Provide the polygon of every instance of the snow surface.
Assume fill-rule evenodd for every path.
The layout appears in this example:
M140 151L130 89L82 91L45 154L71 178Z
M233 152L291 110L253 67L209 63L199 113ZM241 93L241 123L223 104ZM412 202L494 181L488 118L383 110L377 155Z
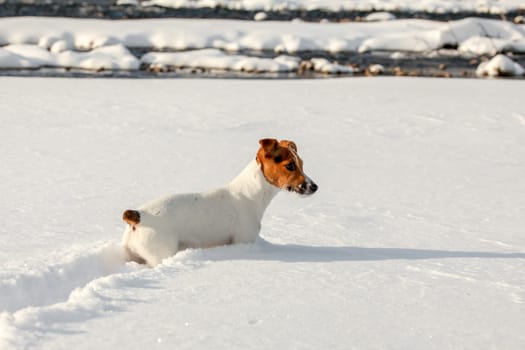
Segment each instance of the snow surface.
M274 349L522 349L525 342L525 201L525 119L522 81L388 78L358 78L315 81L35 79L0 77L0 138L2 142L0 181L0 263L0 349L145 349ZM253 158L261 137L291 138L297 143L307 172L320 186L319 192L308 198L281 192L267 210L257 244L183 251L154 269L122 263L119 242L123 229L121 211L165 194L209 189L228 182Z
M365 21L373 22L374 21L384 21L395 20L396 18L396 16L388 12L374 12L372 13L371 13L364 18Z
M303 51L353 52L383 51L427 53L446 47L458 47L458 53L468 56L488 54L493 55L502 51L520 53L525 52L525 26L504 21L474 18L445 22L411 19L364 23L321 23L184 19L116 20L75 19L32 17L0 18L0 53L0 68L26 68L55 67L78 68L95 70L108 69L134 70L139 68L141 62L130 53L129 48L143 48L156 51L165 50L216 49L199 52L198 61L206 61L208 66L220 66L224 69L236 70L246 64L256 70L280 71L290 69L290 64L281 65L273 60L244 57L228 57L217 50L234 52L256 50L267 50L282 53L292 54ZM191 54L172 56L168 54L146 53L142 60L148 60L153 56L162 61L169 58L170 62L182 60L186 62Z
M525 6L521 0L372 0L259 0L150 0L142 3L144 5L157 5L166 7L183 8L215 7L219 6L234 9L257 10L313 10L320 9L337 12L343 10L350 11L354 10L361 11L371 11L375 10L394 11L418 11L434 13L455 12L464 11L484 13L492 13L496 14L505 13L512 10L523 9Z
M523 76L525 73L525 69L518 63L514 61L506 55L499 54L493 58L489 61L481 63L476 70L476 74L482 76Z
M250 72L285 72L298 71L300 58L282 55L272 59L251 57L244 55L229 55L217 49L203 49L184 52L170 53L161 53L153 52L146 54L141 58L141 62L147 65L153 69L164 69L168 67L187 68L197 68L223 70L243 71Z

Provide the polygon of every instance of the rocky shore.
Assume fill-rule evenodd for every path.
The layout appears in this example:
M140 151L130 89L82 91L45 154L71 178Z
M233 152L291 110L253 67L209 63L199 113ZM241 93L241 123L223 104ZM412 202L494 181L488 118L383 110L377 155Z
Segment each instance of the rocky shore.
M193 18L226 19L253 20L260 11L227 8L222 6L193 8L174 8L158 6L142 6L140 2L134 0L126 3L118 4L114 1L99 1L95 0L85 1L5 1L0 1L0 17L25 16L42 16L82 18L117 19L168 18ZM266 20L287 21L300 19L309 22L329 21L334 22L363 21L374 9L366 11L352 10L331 11L322 9L308 10L297 10L283 9L264 11ZM517 9L502 13L456 11L458 12L442 12L408 11L394 10L388 12L399 19L412 18L445 21L462 19L468 17L474 17L509 20L519 19L525 15L525 9Z

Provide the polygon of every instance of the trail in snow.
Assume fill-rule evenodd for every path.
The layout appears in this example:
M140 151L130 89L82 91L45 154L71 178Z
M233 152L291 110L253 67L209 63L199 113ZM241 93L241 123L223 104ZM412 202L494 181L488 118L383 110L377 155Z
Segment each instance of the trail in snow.
M84 286L93 280L112 274L126 271L122 249L117 244L105 244L99 248L79 255L68 256L64 258L63 262L47 266L20 274L6 273L0 275L0 310L12 312L29 307L39 307L65 301L73 290Z
M107 243L83 253L66 256L62 263L54 264L20 274L3 274L0 284L0 310L5 310L0 315L0 348L16 347L19 337L25 337L25 344L36 344L41 338L51 333L68 333L67 324L86 321L92 318L102 316L109 312L122 311L124 306L141 301L123 297L126 288L153 288L165 274L179 273L185 270L192 270L212 262L243 260L284 262L289 263L320 263L362 261L405 260L482 259L525 259L525 253L498 253L478 251L455 251L424 249L333 246L313 246L293 244L275 244L260 238L256 244L225 246L212 249L192 249L181 252L153 270L133 263L125 263L121 246L116 243ZM412 267L412 271L437 276L475 282L474 278L432 269L424 269ZM517 303L522 302L521 289L514 291L512 295ZM113 290L118 290L118 298L111 297Z
M296 244L275 244L260 238L255 244L249 244L219 247L211 249L190 249L179 253L152 270L133 263L125 263L121 246L116 243L107 243L83 253L65 257L63 262L20 274L4 275L0 283L0 310L6 310L0 314L0 348L33 348L49 335L75 333L70 324L83 322L112 313L124 311L132 305L143 301L130 296L130 290L138 288L156 288L157 284L168 277L177 279L184 273L212 264L229 263L236 261L303 263L311 264L341 262L434 260L439 264L445 259L525 259L525 253L499 253L479 251L457 251L422 249L338 246L312 246ZM445 272L441 268L415 267L407 266L408 271L434 278L454 279L474 283L479 282L476 276L455 271ZM523 289L514 285L496 285L491 281L487 281L491 286L507 288L514 303L523 303Z
M84 253L65 257L63 262L27 271L21 274L7 273L0 275L0 310L17 313L24 309L35 309L65 302L69 300L74 293L100 280L113 275L123 276L146 268L133 263L125 263L122 248L118 243L108 243ZM469 251L454 251L422 249L336 246L313 246L293 244L276 244L260 239L256 245L227 246L205 250L190 250L179 253L178 257L189 256L194 259L210 261L233 260L250 260L292 262L317 262L407 260L446 259L461 258L483 258L500 259L525 258L525 253L501 253ZM178 258L181 262L185 259Z
M117 302L100 291L105 289L119 287L130 287L130 276L142 268L133 263L125 263L122 247L116 243L107 243L82 253L70 254L64 253L63 261L38 268L29 269L22 273L5 273L0 276L0 310L4 310L0 314L0 349L34 346L43 335L50 333L69 333L63 326L68 323L81 322L113 310L118 310ZM147 282L141 281L139 286L146 286ZM20 338L24 338L24 342L20 343Z

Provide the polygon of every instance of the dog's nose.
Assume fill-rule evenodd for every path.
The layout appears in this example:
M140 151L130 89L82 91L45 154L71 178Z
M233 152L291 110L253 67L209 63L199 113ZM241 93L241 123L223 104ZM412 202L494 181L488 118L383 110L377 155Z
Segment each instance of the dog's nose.
M318 187L315 183L310 180L302 183L301 182L300 189L300 193L305 194L312 194L317 191Z

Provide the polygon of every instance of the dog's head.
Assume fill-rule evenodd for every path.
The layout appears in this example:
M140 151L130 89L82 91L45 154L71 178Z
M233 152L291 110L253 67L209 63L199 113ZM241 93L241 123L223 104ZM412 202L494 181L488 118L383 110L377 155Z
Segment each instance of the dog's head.
M297 153L297 146L293 141L270 139L259 140L260 147L257 153L256 159L267 181L278 188L298 193L302 195L310 195L316 192L318 187L303 171L303 162Z

